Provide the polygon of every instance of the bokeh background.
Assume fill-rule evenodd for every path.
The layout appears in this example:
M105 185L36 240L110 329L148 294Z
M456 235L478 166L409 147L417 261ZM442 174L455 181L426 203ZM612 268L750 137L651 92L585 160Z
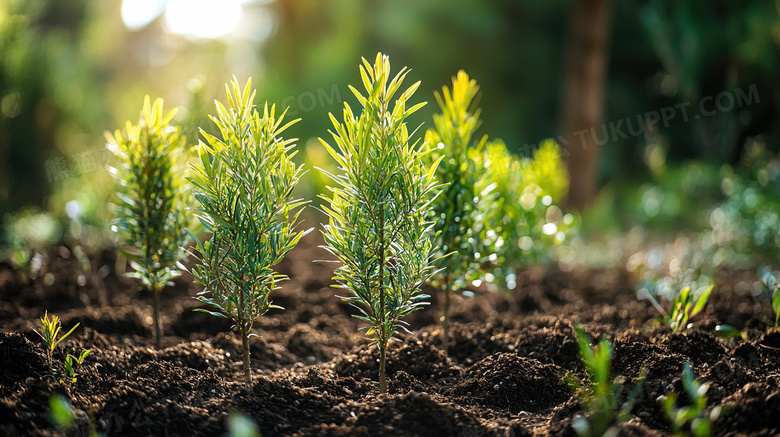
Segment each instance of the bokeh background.
M713 227L711 209L730 196L723 183L751 157L765 166L778 150L780 79L780 3L769 0L552 0L541 2L515 0L328 0L1 0L0 5L0 210L6 232L20 214L34 217L30 238L46 241L77 237L83 244L101 245L107 237L108 201L112 192L103 132L136 120L145 94L165 98L167 108L180 107L177 121L195 145L198 127L208 129L214 98L224 98L224 84L235 75L242 83L251 76L261 101L290 107L290 115L303 119L287 132L300 139L300 160L319 167L332 165L315 138L327 135L329 112L340 112L342 101L356 103L347 86L359 82L357 65L362 55L370 59L379 51L389 55L394 68L411 67L410 79L423 81L414 99L430 101L411 121L428 125L436 106L432 95L462 68L481 84L482 133L505 141L509 149L523 155L547 138L588 138L595 174L572 171L571 187L593 187L568 202L583 214L583 228L600 234L641 228L669 232ZM313 199L324 181L314 170L299 189L302 196ZM674 117L654 125L647 120L664 111L674 111ZM595 135L573 136L576 126L594 129Z

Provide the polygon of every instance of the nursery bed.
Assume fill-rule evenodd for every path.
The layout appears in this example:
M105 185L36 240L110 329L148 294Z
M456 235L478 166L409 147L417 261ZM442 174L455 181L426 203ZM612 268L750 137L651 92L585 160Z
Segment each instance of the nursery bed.
M631 384L645 367L649 372L630 422L621 426L621 435L667 435L670 429L656 398L671 391L682 392L681 374L684 361L689 361L700 380L710 384L708 405L726 407L714 427L714 435L777 435L780 431L780 352L780 333L767 333L764 321L772 315L768 304L748 293L756 279L752 273L721 269L717 280L720 285L693 330L675 334L651 321L657 315L648 302L635 300L632 276L620 269L576 269L572 271L537 267L521 272L514 300L477 288L473 298L458 297L452 311L451 344L447 354L440 348L438 319L440 308L434 294L432 305L408 317L414 334L391 346L387 363L389 395L378 395L377 354L358 331L349 306L335 298L330 283L334 264L310 262L329 256L317 246L317 236L308 236L279 267L292 278L274 293L274 302L287 310L270 312L254 325L258 336L251 339L253 381L250 387L242 383L240 343L227 321L191 310L201 305L191 297L199 290L187 276L163 293L162 302L165 333L163 350L153 348L151 295L139 292L133 282L116 276L114 257L106 251L91 258L91 274L82 275L78 260L64 248L50 255L37 280L22 285L10 265L0 265L0 435L56 435L48 419L49 394L58 392L70 400L77 414L77 435L93 428L107 435L169 436L224 435L229 415L238 411L254 419L263 435L392 436L574 435L572 419L583 411L562 380L566 371L584 377L573 327L577 322L596 338L607 336L614 344L613 370ZM55 356L91 349L77 384L64 387L46 380L47 367L40 339L32 332L44 310L61 316L65 328L82 323ZM745 338L722 339L713 335L714 327L721 322L745 330Z

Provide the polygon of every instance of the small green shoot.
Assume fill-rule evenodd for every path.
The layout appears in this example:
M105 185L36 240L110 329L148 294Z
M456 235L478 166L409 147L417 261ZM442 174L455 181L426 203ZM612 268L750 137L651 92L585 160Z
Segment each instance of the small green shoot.
M391 77L389 58L379 53L373 65L364 59L360 69L365 95L350 86L363 109L357 117L345 102L342 123L330 115L335 130L331 132L336 148L321 140L324 147L339 165L341 173L330 176L336 187L329 187L333 197L321 196L330 204L322 207L329 219L323 230L325 248L343 264L335 272L336 287L349 290L351 296L341 297L360 311L354 317L366 323L366 335L377 343L380 355L379 366L380 393L387 393L385 363L387 346L400 330L409 332L402 318L421 307L428 296L420 293L421 287L435 272L434 224L430 219L432 202L442 185L435 181L435 171L440 159L429 165L424 163L423 156L427 152L425 143L413 139L406 126L407 117L423 106L422 102L407 108L407 103L419 85L419 81L394 98L409 70L405 68Z
M269 295L286 276L276 273L272 267L281 261L296 245L306 232L294 230L299 222L300 208L307 202L291 197L303 171L293 163L295 139L283 139L280 134L298 120L283 124L284 113L277 118L275 106L265 105L262 114L256 110L250 78L242 91L236 78L227 87L228 108L216 101L217 117L210 117L220 130L222 139L201 131L206 141L201 141L199 147L200 162L193 164L190 180L195 188L194 193L199 205L198 218L211 236L203 243L196 239L199 263L191 271L197 283L205 288L196 298L216 311L199 310L220 317L232 319L240 333L243 349L243 369L246 384L251 382L249 339L254 321L272 308L282 308L272 304Z
M708 389L708 384L702 384L695 378L690 363L684 362L682 380L684 389L690 400L690 405L677 407L678 394L672 392L661 399L661 404L665 413L671 424L673 436L678 437L706 437L711 435L711 424L717 420L721 412L719 407L713 408L710 414L706 414L707 404L706 393Z
M41 319L42 326L38 328L35 332L41 337L44 342L49 369L51 378L61 383L66 380L72 383L77 382L78 370L86 357L90 355L91 350L83 350L78 358L68 354L63 364L64 375L65 379L58 377L58 373L53 360L53 354L57 346L71 334L79 326L79 322L66 333L60 336L61 328L61 323L59 317L54 315L49 319L47 311L45 314Z
M586 412L586 416L579 416L574 419L572 424L577 434L583 437L599 437L607 435L616 435L615 425L628 421L646 375L646 369L642 370L626 401L621 403L622 392L625 379L620 377L613 378L611 374L612 344L604 338L595 348L591 346L587 334L578 326L575 330L583 363L590 378L589 382L583 382L570 374L566 377L567 382L572 390L579 398Z
M83 350L77 358L70 354L67 355L63 365L66 374L65 376L73 383L77 382L78 370L82 364L85 358L91 354L91 350Z
M675 332L681 332L685 329L690 327L688 322L703 310L713 290L713 285L710 285L697 294L692 292L690 287L684 287L674 298L671 302L671 306L668 311L658 302L652 294L646 291L637 295L640 299L645 298L651 301L654 307L662 314L661 321L666 324Z

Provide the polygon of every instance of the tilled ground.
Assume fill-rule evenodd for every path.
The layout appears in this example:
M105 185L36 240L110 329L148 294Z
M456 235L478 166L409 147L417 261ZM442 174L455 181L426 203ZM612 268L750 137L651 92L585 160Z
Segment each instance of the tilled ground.
M583 410L564 382L564 374L584 375L572 326L579 323L597 340L605 336L614 343L613 370L631 385L645 367L649 373L629 422L621 427L621 435L667 435L671 431L657 400L663 394L682 391L681 374L684 361L690 362L700 380L709 384L709 405L726 407L714 427L714 435L780 435L780 349L780 333L767 333L765 321L772 316L767 301L733 291L750 289L755 279L750 273L723 270L706 312L687 333L674 333L653 323L654 308L634 298L632 277L623 270L587 270L529 269L520 275L518 290L511 299L477 288L474 298L455 298L449 351L441 350L437 320L441 310L435 296L431 306L413 314L408 320L416 333L391 346L388 359L389 395L378 395L376 349L361 337L349 306L338 300L330 287L333 264L310 262L327 256L310 236L279 267L292 278L274 294L274 302L287 310L270 312L255 324L256 337L251 340L253 383L247 387L242 381L239 339L230 330L230 322L191 310L200 306L192 297L199 290L185 278L163 293L164 349L153 348L151 297L117 274L111 253L96 254L87 273L67 248L50 255L36 280L23 282L8 264L0 267L0 435L57 435L49 420L49 397L55 392L69 399L77 413L77 427L68 433L86 435L90 428L106 435L164 436L225 435L228 416L238 411L254 419L263 435L392 436L575 435L571 423ZM56 355L57 360L86 348L92 349L77 384L61 385L49 381L42 343L33 331L45 309L62 317L64 328L82 324ZM712 331L719 322L745 330L744 338L720 339Z

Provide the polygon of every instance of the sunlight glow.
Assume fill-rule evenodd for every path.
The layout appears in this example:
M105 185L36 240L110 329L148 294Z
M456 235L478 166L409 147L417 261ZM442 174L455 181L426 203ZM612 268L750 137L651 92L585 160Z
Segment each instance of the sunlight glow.
M169 0L165 13L165 24L168 32L183 35L191 39L216 39L227 35L237 28L243 17L243 0L224 0L220 1L210 0Z
M274 17L264 6L274 0L123 0L121 6L121 17L128 30L138 30L147 26L163 14L163 28L168 34L181 35L191 40L202 40L232 37L261 42L269 37L274 28Z
M123 22L128 29L133 30L137 30L143 28L160 15L165 8L166 0L123 0L121 7L121 15Z

